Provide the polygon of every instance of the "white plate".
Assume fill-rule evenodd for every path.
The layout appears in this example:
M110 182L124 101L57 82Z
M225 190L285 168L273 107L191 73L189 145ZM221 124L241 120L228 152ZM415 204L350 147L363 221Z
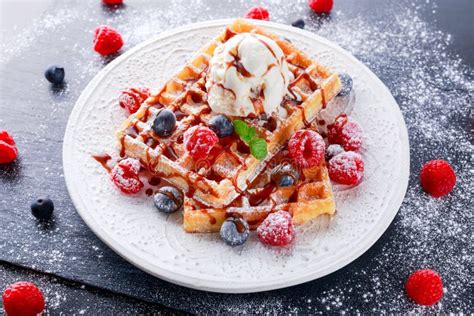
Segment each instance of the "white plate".
M220 32L231 20L220 20L195 24L164 33L130 50L105 67L89 84L77 102L69 120L64 140L63 156L65 176L70 195L80 215L96 235L125 259L147 272L168 281L192 288L220 292L238 293L264 291L298 284L319 278L339 269L353 261L374 244L390 224L399 209L408 185L409 163L409 149L407 131L399 107L384 84L358 60L333 43L312 33L280 24L255 21L269 30L291 39L296 45L335 70L348 72L353 76L356 101L352 115L364 128L364 145L362 151L366 168L364 181L354 189L335 186L337 211L331 220L324 217L297 229L297 240L290 249L274 249L263 246L254 235L239 249L228 247L220 240L218 234L187 234L182 231L180 214L165 216L156 211L150 198L125 196L117 191L100 165L90 157L92 153L117 152L114 132L125 118L124 111L118 107L118 96L124 87L142 85L157 88L186 62L196 50Z

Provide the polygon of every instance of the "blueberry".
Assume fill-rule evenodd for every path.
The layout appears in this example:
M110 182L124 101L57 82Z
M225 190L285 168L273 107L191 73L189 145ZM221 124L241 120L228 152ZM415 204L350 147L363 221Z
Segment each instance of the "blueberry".
M165 186L160 188L154 196L154 203L158 211L165 213L172 213L177 211L181 209L183 205L183 201L184 197L182 192L176 188L171 186Z
M224 222L221 227L220 231L220 235L223 240L230 246L238 246L244 244L248 238L250 232L248 223L244 219L237 217L228 217Z
M326 160L328 161L339 153L344 152L344 150L341 145L337 144L332 144L328 146L326 150Z
M31 210L33 215L38 219L43 220L47 220L51 218L54 209L54 205L52 201L49 197L39 197L35 202L31 204Z
M299 174L297 170L290 164L286 163L288 164L279 165L272 170L272 174L271 177L274 182L279 186L282 187L286 187L294 185L295 183L299 178Z
M171 135L173 131L176 124L176 118L175 114L171 111L167 109L164 109L159 112L154 120L152 128L157 135L162 137L166 137Z
M349 95L350 91L351 92L353 85L353 81L351 77L351 76L346 73L342 73L338 75L341 81L342 87L342 88L338 95L339 96L343 97Z
M283 175L279 178L278 185L278 186L283 187L291 186L294 185L295 181L294 177L293 177L289 175Z
M59 85L60 84L64 81L65 73L64 68L57 66L50 66L45 72L44 74L47 80L51 83L55 85Z
M209 125L210 129L214 131L217 135L217 136L221 138L232 135L234 131L234 127L232 121L227 117L223 115L218 115L214 117L209 121Z
M299 28L304 29L305 25L305 23L303 19L299 19L295 21L292 24L293 27L295 27Z

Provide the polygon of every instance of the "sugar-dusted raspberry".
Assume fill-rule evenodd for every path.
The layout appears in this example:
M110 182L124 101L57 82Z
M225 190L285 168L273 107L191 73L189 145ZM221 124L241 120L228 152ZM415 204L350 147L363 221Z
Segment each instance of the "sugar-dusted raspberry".
M426 163L422 168L420 175L420 179L423 189L434 197L441 197L451 192L455 185L456 181L456 175L450 164L444 160L431 160Z
M186 131L184 134L184 142L186 149L192 158L197 159L205 159L208 155L213 147L217 144L219 140L217 136L214 131L207 127L203 126L194 126Z
M123 4L123 0L102 0L103 3L107 5L119 5Z
M338 144L330 144L326 149L326 153L325 157L327 161L334 157L338 154L344 152L344 149Z
M135 88L128 88L123 91L119 98L119 105L127 110L131 114L135 113L140 107L143 102L150 96L150 92L148 88L144 87L139 87Z
M269 19L269 13L267 9L261 6L255 6L257 7L252 7L252 8L248 10L244 16L246 18L259 20L263 20L268 21Z
M290 140L288 144L289 153L291 157L299 167L304 168L310 168L319 165L325 156L325 144L323 138L316 132L312 130L300 130L293 135Z
M4 130L0 130L0 164L4 164L9 163L13 161L17 158L18 152L15 142L11 135L6 131Z
M120 34L115 29L105 25L101 25L96 28L94 32L94 50L102 55L107 55L112 54L118 51L123 45L123 40Z
M405 289L407 294L412 300L418 304L423 305L430 306L435 304L442 298L443 294L443 285L442 280L440 276L437 272L430 269L422 269L414 272L409 276L405 284Z
M334 123L329 125L327 130L328 138L328 142L331 144L339 144L347 151L356 151L360 149L362 142L362 130L357 122L349 118L348 118L346 114L342 114L335 118Z
M330 179L338 183L343 184L350 185L354 185L358 184L363 176L364 172L364 164L361 156L357 153L349 151L350 152L343 152L337 155L330 160L328 168Z
M140 169L140 162L136 159L131 158L127 158L119 162L111 171L111 179L116 186L125 194L134 194L139 192L143 188L143 184L139 178L138 174Z
M319 13L330 13L331 9L332 11L333 4L333 0L308 0L308 3L310 7L314 12Z
M2 297L4 309L7 315L12 316L21 315L28 316L39 315L44 311L45 305L43 294L39 288L34 283L22 281L9 285L4 291Z
M284 211L278 211L278 212L269 214L267 218L263 221L257 229L257 234L259 239L262 243L267 244L273 246L286 246L290 244L295 238L295 233L292 220L292 216L288 212Z

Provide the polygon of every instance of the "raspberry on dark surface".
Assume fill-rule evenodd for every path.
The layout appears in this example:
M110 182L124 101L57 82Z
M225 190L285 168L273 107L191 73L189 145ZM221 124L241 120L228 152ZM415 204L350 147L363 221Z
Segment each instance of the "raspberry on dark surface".
M195 159L206 159L213 147L217 144L219 140L215 132L209 128L204 126L194 126L186 131L184 134L184 142L186 149L191 157Z
M4 310L8 316L36 316L43 312L45 307L45 303L43 294L39 288L34 284L30 282L21 281L10 285L4 290L2 297Z
M112 169L110 174L112 182L125 194L135 194L139 192L144 186L140 179L138 175L140 168L140 162L136 159L128 158L121 161Z
M261 6L257 6L248 10L244 16L246 18L252 19L269 21L269 13L267 9Z
M124 43L122 38L118 31L111 27L105 25L101 25L96 28L94 32L94 50L100 54L106 56L104 55L109 55L114 53L120 50Z
M284 211L278 211L278 212L269 214L267 217L260 225L257 229L257 234L260 241L265 244L273 246L286 246L292 243L295 238L295 233L292 220L292 216L288 212Z
M123 4L123 0L102 0L102 2L106 5L111 5L109 6L115 5L119 5Z
M327 132L327 136L329 144L338 144L342 146L346 151L358 151L362 144L362 130L357 122L350 118L345 114L340 114L335 120L332 124L328 125Z
M330 13L333 7L333 0L308 0L308 4L313 11L318 14L325 13L325 14Z
M410 298L416 303L422 305L431 306L437 303L442 298L443 294L443 284L442 280L440 276L436 271L429 269L422 269L414 272L409 276L405 284L405 289L408 296Z
M150 92L148 88L144 87L139 87L135 88L128 88L123 91L119 98L119 105L127 110L131 114L135 113L140 107L143 102L150 96Z
M424 164L421 171L420 175L420 179L421 185L423 189L434 197L441 197L446 195L450 193L454 187L456 183L456 175L451 165L447 161L443 160L431 160Z
M359 183L363 176L364 172L364 164L361 156L357 153L348 151L350 152L343 152L338 154L329 161L328 168L329 175L331 180L341 184L350 185L355 185Z
M13 138L8 132L4 130L0 130L0 164L4 164L9 163L13 161L17 158L18 154L18 150L16 146L16 144Z
M325 156L325 144L323 138L316 132L312 130L300 130L293 135L290 140L288 144L289 153L291 157L298 166L305 169L313 167L319 165Z

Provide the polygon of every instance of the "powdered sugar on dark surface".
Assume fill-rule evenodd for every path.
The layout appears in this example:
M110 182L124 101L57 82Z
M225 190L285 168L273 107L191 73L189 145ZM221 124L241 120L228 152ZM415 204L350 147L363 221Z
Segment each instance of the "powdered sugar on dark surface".
M177 0L167 4L153 6L138 1L117 9L104 8L95 1L67 6L63 4L35 22L33 30L18 35L11 43L0 43L2 70L25 61L26 57L39 59L48 48L44 44L54 40L56 47L61 47L59 55L48 52L47 60L65 64L67 87L57 92L48 91L39 72L37 79L25 82L26 89L45 94L43 98L30 100L10 118L6 115L6 106L0 105L0 127L12 131L23 155L22 168L0 169L0 209L6 211L1 235L17 237L1 239L2 259L74 279L94 282L99 286L176 308L194 312L210 311L228 313L377 313L384 312L407 313L467 313L473 311L472 256L472 139L470 135L470 115L473 93L473 71L452 53L451 36L435 29L421 12L437 10L436 4L429 1L416 2L396 1L384 7L382 17L374 18L361 11L348 13L337 8L329 18L319 18L308 11L306 1L260 1L269 8L271 21L288 24L301 17L305 19L306 29L325 37L346 49L369 67L388 87L401 107L409 131L411 155L411 171L410 184L403 204L394 222L376 245L358 260L339 272L319 280L288 289L256 294L224 295L189 290L154 279L128 265L97 239L80 219L69 200L63 179L61 163L61 141L69 112L84 87L108 61L99 58L92 50L92 29L99 24L109 24L121 32L126 43L123 51L163 31L192 22L241 16L255 1L193 1ZM441 302L430 308L417 306L406 298L402 287L410 272L420 268L431 268L439 272L444 282L445 294ZM423 163L432 159L445 159L452 164L458 177L454 191L445 198L435 199L422 192L417 177ZM29 202L42 192L41 187L48 189L56 205L55 220L50 225L36 224L29 214ZM63 311L69 296L65 288L44 282L51 310ZM24 131L18 118L39 104L49 107L47 111L38 111L39 121L34 131ZM40 167L42 178L32 182L28 178L34 168L37 175ZM80 314L92 311L85 301L82 309L68 311ZM93 270L83 262L97 262ZM48 151L48 156L30 154ZM27 72L30 66L24 65L22 71ZM84 11L90 13L84 22ZM70 255L78 248L76 257Z

